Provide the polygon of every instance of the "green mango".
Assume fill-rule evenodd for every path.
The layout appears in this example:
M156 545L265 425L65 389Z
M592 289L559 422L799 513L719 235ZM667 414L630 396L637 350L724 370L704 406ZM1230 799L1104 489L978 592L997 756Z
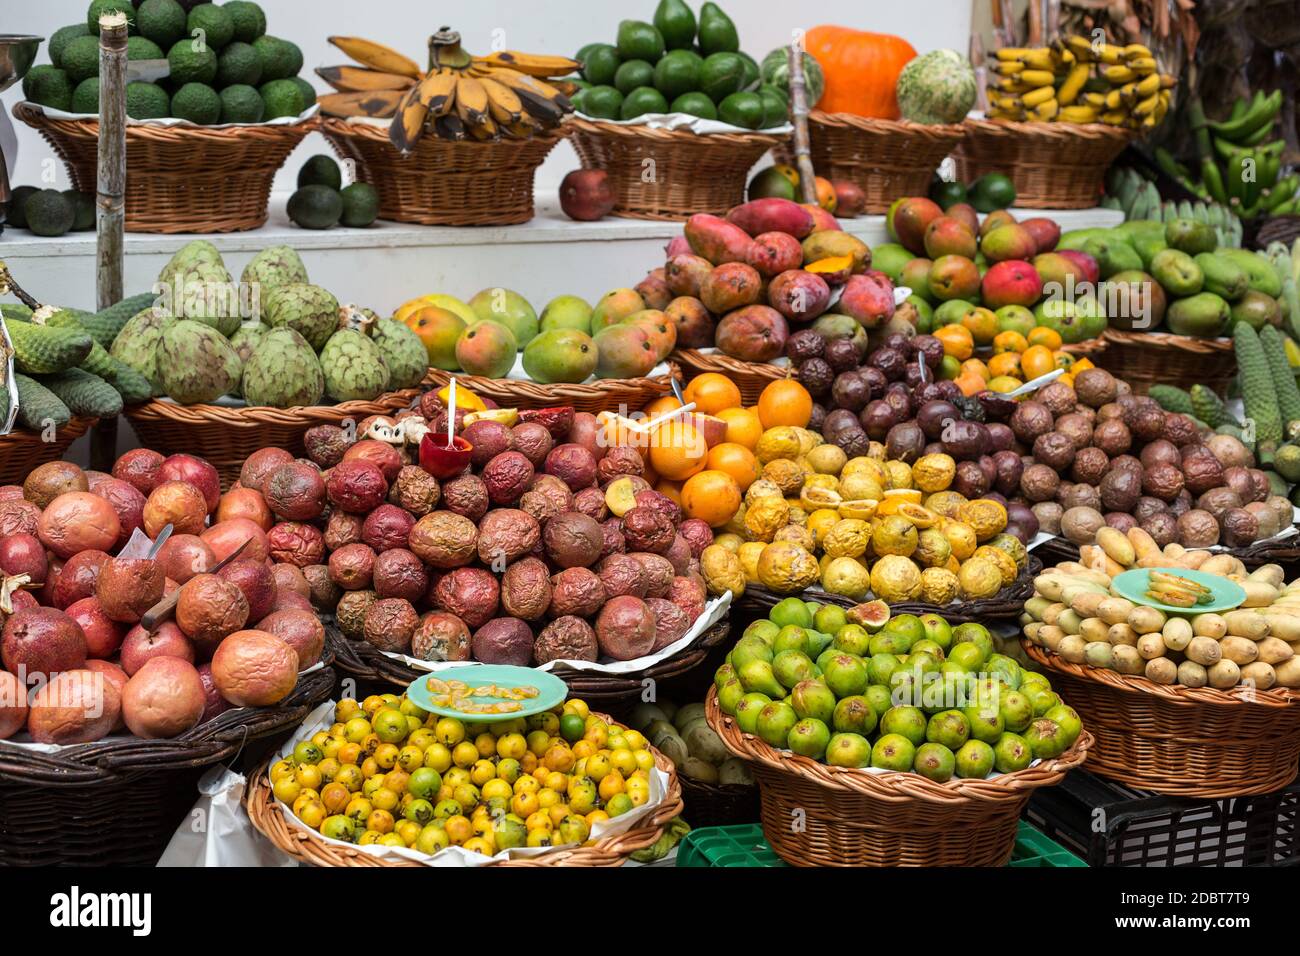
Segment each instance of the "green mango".
M1171 332L1181 335L1215 337L1222 334L1230 317L1230 305L1220 296L1211 292L1202 292L1195 295L1176 300L1167 308L1166 322Z
M1095 227L1083 229L1073 230L1063 233L1058 241L1055 251L1066 250L1083 250L1086 242L1091 239L1098 238L1109 238L1112 234L1112 229Z
M1251 289L1231 306L1231 323L1245 322L1257 331L1269 324L1281 324L1281 310L1278 300L1262 292Z
M1088 239L1083 246L1083 251L1092 256L1097 262L1101 279L1107 279L1114 275L1125 271L1140 270L1143 265L1141 258L1133 247L1119 234L1115 233L1107 237L1096 237Z
M1236 265L1246 274L1249 288L1276 299L1282 294L1281 282L1277 273L1269 262L1260 255L1250 250L1242 249L1224 248L1216 251L1215 255L1226 259Z
M1137 234L1132 240L1132 244L1142 261L1144 270L1149 270L1156 254L1168 247L1164 237L1163 230L1157 232Z
M1152 258L1149 270L1151 274L1171 296L1178 297L1193 296L1200 292L1204 284L1204 275L1199 264L1188 254L1175 248L1169 248L1159 252Z
M1168 245L1194 256L1201 253L1213 252L1217 246L1217 235L1213 227L1190 219L1176 218L1167 223L1165 227L1165 238Z
M1216 294L1230 302L1238 301L1249 289L1248 279L1244 271L1230 260L1215 253L1201 253L1194 256L1195 261L1201 268L1205 278L1204 290Z

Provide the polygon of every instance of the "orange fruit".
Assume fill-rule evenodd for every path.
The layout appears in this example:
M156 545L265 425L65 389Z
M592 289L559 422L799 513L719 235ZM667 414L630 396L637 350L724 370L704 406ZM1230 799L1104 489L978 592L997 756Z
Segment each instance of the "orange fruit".
M708 449L703 437L690 423L679 420L672 420L655 429L651 437L649 451L649 463L658 476L671 480L684 480L703 470Z
M962 326L968 330L972 335L974 342L979 345L989 345L998 333L998 322L997 317L991 310L981 307L976 307L964 313L961 319Z
M1032 329L1027 336L1027 343L1031 346L1040 345L1045 346L1050 350L1055 350L1060 348L1062 344L1062 338L1059 333L1048 327L1039 326Z
M723 471L710 469L698 473L688 479L682 486L682 508L688 517L702 519L712 527L721 527L733 518L741 502L741 490L735 478Z
M963 325L948 325L935 330L932 334L942 342L946 356L950 355L962 362L973 354L974 340L972 332Z
M683 397L687 403L695 402L697 411L705 414L714 415L723 410L740 406L742 400L740 390L736 384L720 373L704 373L691 380L684 390Z
M992 377L1008 376L1013 377L1018 376L1020 372L1020 355L1016 352L1000 352L991 357L987 364L988 370Z
M742 493L760 477L761 470L757 460L751 450L737 443L725 442L710 448L706 461L706 468L723 472L731 476L738 484Z
M751 450L755 449L764 430L761 420L757 412L751 409L737 407L722 410L715 416L726 423L725 442L735 443Z
M1021 353L1029 346L1026 338L1018 332L1012 331L1004 331L999 333L994 337L992 345L995 354L1008 353Z
M992 377L989 368L981 359L975 358L971 358L963 362L961 367L962 373L976 376L985 381Z
M654 400L643 409L644 420L648 421L653 420L669 412L681 407L682 403L673 395L667 395Z
M1051 349L1044 345L1035 344L1029 347L1021 356L1021 369L1026 379L1031 380L1054 370L1056 366L1055 358Z
M654 485L654 490L664 495L672 500L680 506L681 504L681 483L667 480L662 480Z
M954 380L965 396L971 397L986 389L987 385L986 380L973 373L968 372L964 372Z
M1061 369L1074 373L1075 371L1072 367L1075 363L1075 359L1072 354L1062 350L1058 350L1053 353L1055 367Z
M763 389L758 402L758 414L764 429L782 426L806 427L811 417L813 404L811 395L800 383L791 379L781 379L772 382Z

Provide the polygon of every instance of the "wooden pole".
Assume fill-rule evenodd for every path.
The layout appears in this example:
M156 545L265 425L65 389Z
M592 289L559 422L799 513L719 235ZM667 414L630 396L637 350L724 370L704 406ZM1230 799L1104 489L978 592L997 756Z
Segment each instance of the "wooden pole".
M796 38L790 45L788 51L789 79L795 162L800 178L800 190L804 203L813 204L817 203L815 172L811 158L810 140L808 128L808 118L809 110L805 72L803 66L803 51L801 38Z
M100 102L97 191L97 309L104 309L123 299L124 203L126 171L126 108L125 104L127 24L125 13L113 12L100 17Z
M124 205L126 174L126 113L127 19L124 13L112 12L100 17L100 100L97 187L97 308L102 310L124 299ZM92 468L108 471L116 457L117 422L115 418L99 422L92 431L90 457Z

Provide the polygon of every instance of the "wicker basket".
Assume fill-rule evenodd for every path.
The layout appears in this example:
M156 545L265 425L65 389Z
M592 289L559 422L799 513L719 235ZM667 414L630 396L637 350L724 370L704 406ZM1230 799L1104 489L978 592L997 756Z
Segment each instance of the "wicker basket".
M328 406L311 406L282 409L260 406L234 408L210 405L180 405L172 402L153 400L123 410L143 445L167 455L178 453L200 454L215 466L227 487L237 479L244 460L253 452L263 447L280 447L299 455L304 454L303 435L312 427L328 424L338 425L349 420L357 422L370 415L390 415L409 406L420 394L419 390L410 389L386 394L371 402L357 401Z
M353 846L337 845L324 839L317 833L289 821L272 793L268 780L269 760L251 774L244 805L253 826L282 851L301 863L330 867L420 867L425 864L405 859L382 859ZM652 747L657 768L669 776L669 785L661 805L635 827L621 834L603 838L582 846L560 849L530 858L500 860L486 865L504 867L621 867L634 852L652 845L659 839L668 823L682 813L683 807L681 786L673 763ZM613 718L598 714L609 722Z
M1181 797L1226 797L1273 792L1296 779L1300 750L1300 694L1281 688L1268 690L1238 687L1229 691L1157 684L1142 677L1120 675L1115 671L1072 664L1027 640L1021 642L1031 660L1050 673L1054 688L1075 708L1098 740L1088 770L1131 787Z
M759 788L755 785L721 784L706 783L682 774L681 779L683 798L686 808L685 817L693 829L709 827L755 824L760 818Z
M710 650L722 643L729 633L729 621L725 619L707 631L689 647L643 671L629 674L604 674L581 671L560 666L553 673L567 684L572 695L588 700L615 705L636 703L645 688L645 679L660 681L687 673L705 661ZM429 671L417 669L387 655L365 641L350 640L331 622L326 625L327 643L341 672L364 681L392 684L403 688L422 676L427 676Z
M222 233L256 229L267 223L269 199L275 174L306 135L318 128L315 118L290 125L259 125L212 128L189 126L127 125L126 134L128 176L125 199L126 231L154 233ZM14 116L41 133L67 165L74 189L94 194L96 190L99 125L96 119L51 119L38 107L24 101L15 105Z
M964 139L966 131L963 125L927 125L904 120L869 118L846 113L829 113L815 110L808 116L811 157L817 174L828 179L844 179L856 183L865 193L867 214L883 214L899 197L927 195L936 168ZM783 149L778 160L793 165L793 155Z
M761 817L764 834L778 856L794 866L1003 866L1013 853L1020 814L1035 789L1060 783L1067 770L1083 764L1093 739L1086 729L1072 748L1059 758L1043 761L1027 769L986 779L954 779L941 784L914 773L872 773L826 765L792 753L775 750L759 738L741 731L734 719L720 712L716 690L710 690L706 703L706 718L731 752L748 761L760 787ZM804 826L791 825L798 818Z
M705 352L693 349L675 351L671 356L681 367L687 381L703 374L711 372L721 374L733 381L740 389L743 403L746 407L755 405L762 391L772 382L792 376L795 372L790 366L750 362L735 359L720 352Z
M503 408L536 409L560 406L572 406L575 410L596 414L602 411L639 411L653 401L671 393L673 379L681 377L681 369L671 362L669 375L649 378L602 379L586 384L561 383L546 385L511 379L495 379L479 376L468 376L432 368L425 382L440 390L454 377L459 385L481 397L490 398Z
M54 442L44 442L40 434L18 426L9 434L0 436L0 484L20 484L33 469L48 462L60 459L69 447L93 425L95 420L83 418L74 418L57 430Z
M1013 583L991 598L957 602L943 606L916 601L890 603L891 614L938 614L951 623L979 622L993 620L1017 620L1023 611L1024 602L1034 595L1033 580L1045 567L1039 558L1030 554L1025 569ZM733 603L733 608L751 609L758 608L765 612L787 597L757 585L747 584L743 595ZM848 597L815 590L801 592L802 599L852 608L860 603Z
M1300 561L1300 537L1291 536L1260 541L1244 547L1229 549L1223 552L1239 559L1248 568L1253 569L1268 564L1288 565ZM1068 561L1080 561L1080 548L1064 537L1057 536L1050 539L1035 549L1034 554L1043 560L1045 565L1053 565Z
M1059 209L1093 208L1101 197L1105 171L1132 138L1129 131L1101 124L1035 123L967 119L964 124L967 134L955 154L958 180L969 183L989 173L1001 173L1010 177L1015 187L1017 207Z
M615 196L615 216L653 220L680 221L698 213L720 214L745 201L748 173L768 150L779 145L785 137L755 133L699 135L688 130L653 129L647 126L625 126L569 116L565 124L572 132L572 143L584 168L605 169Z
M534 175L552 149L568 133L563 129L526 140L504 139L494 142L452 142L432 136L422 137L412 153L404 157L390 142L387 124L353 123L327 116L321 122L322 131L340 157L357 163L357 179L373 184L379 195L379 218L393 221L442 226L506 225L527 222L534 217Z
M153 865L195 803L198 777L215 764L235 758L256 741L262 743L289 732L334 691L335 675L330 667L302 675L293 693L274 708L241 708L227 711L176 739L115 738L67 748L55 755L0 745L0 866L94 865Z
M1117 377L1128 382L1136 394L1146 394L1153 384L1168 384L1187 389L1196 384L1206 385L1225 398L1237 371L1235 355L1231 340L1184 336L1161 332L1129 332L1108 328L1103 334L1107 346L1094 361Z

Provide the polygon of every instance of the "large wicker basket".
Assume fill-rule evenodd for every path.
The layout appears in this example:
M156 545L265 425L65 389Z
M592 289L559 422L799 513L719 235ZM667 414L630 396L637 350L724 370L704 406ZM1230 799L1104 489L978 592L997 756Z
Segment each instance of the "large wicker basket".
M583 384L562 383L545 385L511 379L495 379L479 376L469 376L431 368L426 382L439 389L447 385L454 376L459 385L481 397L493 399L502 408L535 409L571 405L575 410L594 414L604 411L639 411L653 401L670 393L672 380L680 376L681 370L670 362L670 374L662 376L625 379L602 379Z
M256 229L267 223L269 199L275 174L304 137L318 127L315 118L303 122L284 125L254 125L217 128L131 124L126 128L127 170L125 209L127 231L154 233L222 233ZM23 102L14 105L14 116L41 133L68 167L73 187L82 192L96 193L99 125L96 119L52 119L35 105Z
M968 183L990 173L1001 173L1009 176L1015 186L1017 207L1053 209L1090 208L1096 206L1101 196L1105 171L1132 138L1129 131L1102 124L1032 123L967 119L964 124L967 134L955 154L958 180Z
M504 139L494 142L452 142L432 136L422 137L411 154L404 156L390 143L388 126L327 117L322 120L322 131L340 157L357 163L357 179L372 184L379 194L379 217L386 220L439 226L505 225L527 222L534 217L534 175L549 153L566 134L564 129L526 140Z
M236 480L245 458L262 447L283 447L298 455L304 454L303 437L311 427L328 424L340 425L346 421L357 423L370 415L390 415L409 406L420 394L418 390L409 389L383 395L372 402L357 401L328 406L311 406L282 409L260 406L234 408L210 405L183 405L155 399L123 410L143 445L167 455L183 452L200 455L216 466L225 487Z
M757 133L727 133L700 135L688 130L653 129L647 126L626 126L569 116L565 126L572 131L572 143L584 168L606 170L616 199L614 215L630 218L673 221L684 220L697 213L721 214L744 201L749 171L767 151L783 142L784 137Z
M1092 739L1086 728L1074 746L1059 758L1041 761L1034 767L985 779L954 779L941 784L914 773L874 773L826 765L795 754L774 749L758 737L742 732L734 719L721 712L715 690L710 690L706 703L706 718L731 752L748 761L760 787L761 819L765 837L779 856L792 866L1003 866L1013 853L1020 814L1035 788L1059 784L1067 771L1085 762Z
M1030 659L1049 673L1054 687L1077 712L1098 740L1088 770L1132 787L1180 797L1228 797L1273 792L1295 780L1300 759L1300 694L1280 688L1265 690L1240 686L1231 690L1160 685L1141 677L1121 675L1114 671L1073 664L1026 640L1021 643Z
M844 113L830 113L814 110L809 117L809 135L812 161L818 175L831 179L843 179L856 183L866 195L866 213L884 214L899 197L927 195L935 169L962 142L966 131L962 125L926 125L909 121L871 118ZM793 157L783 150L780 160L791 163Z
M17 426L7 435L0 436L0 484L20 484L32 470L41 465L61 458L71 444L83 435L93 423L93 419L73 418L69 423L55 430L55 441L45 442L40 433Z
M1187 389L1196 384L1204 384L1225 398L1237 371L1235 354L1230 340L1177 335L1163 332L1135 332L1107 329L1103 335L1107 347L1093 359L1096 364L1129 383L1137 394L1146 394L1153 384L1167 384Z
M729 633L729 621L724 619L707 631L692 645L640 672L613 675L589 672L558 666L553 673L568 685L571 694L589 701L597 701L611 705L634 704L644 691L646 680L661 681L680 676L701 665L707 658L710 650L722 643ZM388 656L366 641L350 640L331 622L326 625L327 643L341 672L362 681L396 685L403 688L430 672L410 667L401 661Z
M687 381L703 374L711 372L722 374L736 384L740 390L743 403L746 407L755 405L762 391L772 382L792 376L795 372L790 366L751 362L736 359L719 352L706 352L694 349L676 350L671 356L682 368Z
M419 867L424 865L411 860L380 858L353 846L337 845L322 838L319 834L291 822L275 799L268 781L269 760L251 774L244 805L253 826L282 851L302 863L330 867ZM652 748L657 768L669 776L669 784L662 803L638 825L623 833L598 839L583 846L564 848L529 858L495 861L487 865L505 867L621 867L635 851L654 845L668 824L683 811L681 787L673 763ZM613 718L597 714L609 722Z
M154 865L177 827L191 810L197 796L196 783L206 769L261 746L298 726L334 689L335 673L328 667L302 675L293 693L276 707L231 709L175 739L116 738L67 748L54 755L0 745L0 866L53 866Z

